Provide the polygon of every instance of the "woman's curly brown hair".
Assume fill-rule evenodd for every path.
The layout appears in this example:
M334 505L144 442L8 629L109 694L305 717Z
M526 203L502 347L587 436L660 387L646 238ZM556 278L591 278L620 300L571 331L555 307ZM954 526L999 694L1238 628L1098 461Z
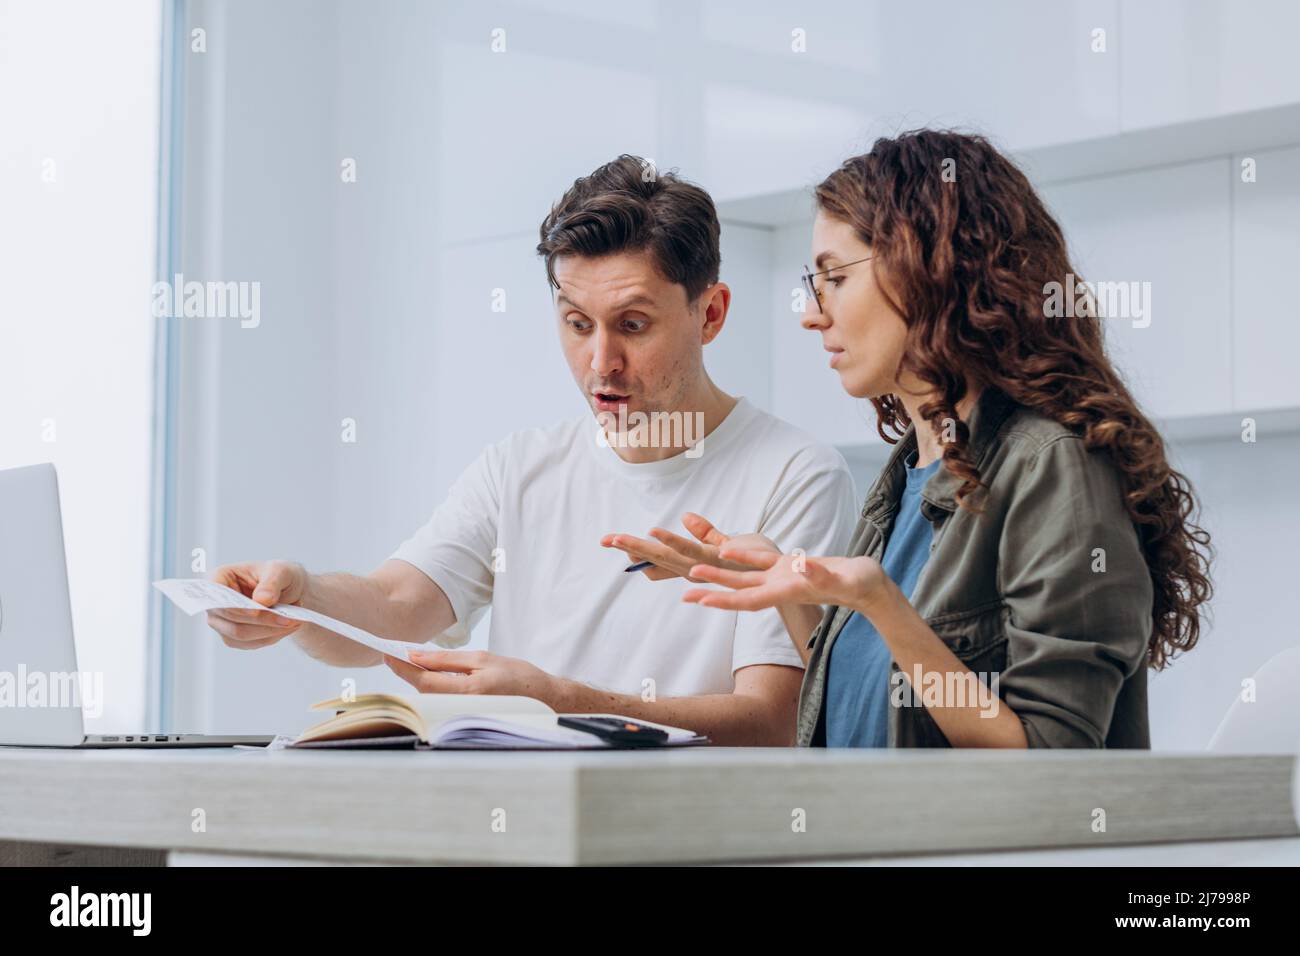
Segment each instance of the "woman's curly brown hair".
M1092 301L1083 316L1048 316L1045 304L1050 282L1065 285L1073 270L1062 231L1021 170L982 137L946 131L920 130L877 140L869 153L849 159L816 188L817 205L826 214L849 224L874 253L873 266L888 278L887 299L909 327L900 372L911 372L937 395L918 410L940 438L943 420L959 423L944 446L943 467L963 480L957 503L974 511L967 499L983 485L968 448L969 432L955 410L966 393L968 376L976 387L991 386L1081 435L1088 450L1104 450L1121 473L1127 509L1137 529L1154 589L1153 626L1146 661L1157 670L1196 644L1200 631L1198 608L1211 598L1209 535L1192 520L1198 509L1188 480L1168 464L1162 437L1140 409L1104 351L1102 319ZM897 395L873 398L881 437L894 444L911 422Z

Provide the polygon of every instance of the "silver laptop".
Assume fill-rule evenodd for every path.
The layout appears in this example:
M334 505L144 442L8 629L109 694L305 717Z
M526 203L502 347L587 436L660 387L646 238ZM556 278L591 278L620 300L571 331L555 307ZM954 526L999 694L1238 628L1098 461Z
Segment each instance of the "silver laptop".
M239 744L264 745L273 740L271 735L209 735L190 733L85 734L83 708L88 698L102 691L102 679L78 671L70 605L57 480L54 465L47 463L0 471L0 745L93 748L158 748L227 747Z

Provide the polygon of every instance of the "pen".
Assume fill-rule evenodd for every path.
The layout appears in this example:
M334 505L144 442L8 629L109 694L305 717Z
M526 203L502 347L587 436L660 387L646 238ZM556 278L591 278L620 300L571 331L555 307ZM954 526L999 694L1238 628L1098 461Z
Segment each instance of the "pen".
M642 570L652 566L654 562L648 561L642 561L625 568L623 572L628 573Z

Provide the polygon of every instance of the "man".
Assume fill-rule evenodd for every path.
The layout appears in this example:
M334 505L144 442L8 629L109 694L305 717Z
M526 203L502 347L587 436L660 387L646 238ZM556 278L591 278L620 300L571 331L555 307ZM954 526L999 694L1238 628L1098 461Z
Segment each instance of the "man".
M526 694L561 712L614 713L688 728L728 745L790 745L802 676L801 659L775 610L741 617L683 603L686 544L662 528L684 519L702 560L712 560L725 536L693 512L709 515L719 527L762 534L784 549L824 555L843 552L857 512L852 482L841 455L714 384L703 366L703 348L723 330L731 292L719 279L719 226L712 200L702 189L631 156L622 156L574 183L541 225L540 253L554 294L556 324L569 369L595 414L546 428L523 430L486 449L466 470L428 522L371 575L309 574L301 565L280 561L225 565L212 576L264 604L299 603L389 638L456 646L444 632L491 604L489 652L417 651L409 662L383 658L393 670L423 692ZM267 612L209 611L209 622L230 647L260 648L294 632L297 643L317 659L344 666L377 665L382 655L330 632ZM628 554L656 560L644 575L624 574ZM648 527L657 540L637 538L618 529Z

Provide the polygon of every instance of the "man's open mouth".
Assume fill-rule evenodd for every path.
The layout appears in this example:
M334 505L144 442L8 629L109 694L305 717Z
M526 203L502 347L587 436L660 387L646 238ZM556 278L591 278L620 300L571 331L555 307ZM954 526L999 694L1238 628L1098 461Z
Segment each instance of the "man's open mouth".
M619 393L609 392L595 392L593 394L597 401L604 404L616 404L627 401L628 395Z

